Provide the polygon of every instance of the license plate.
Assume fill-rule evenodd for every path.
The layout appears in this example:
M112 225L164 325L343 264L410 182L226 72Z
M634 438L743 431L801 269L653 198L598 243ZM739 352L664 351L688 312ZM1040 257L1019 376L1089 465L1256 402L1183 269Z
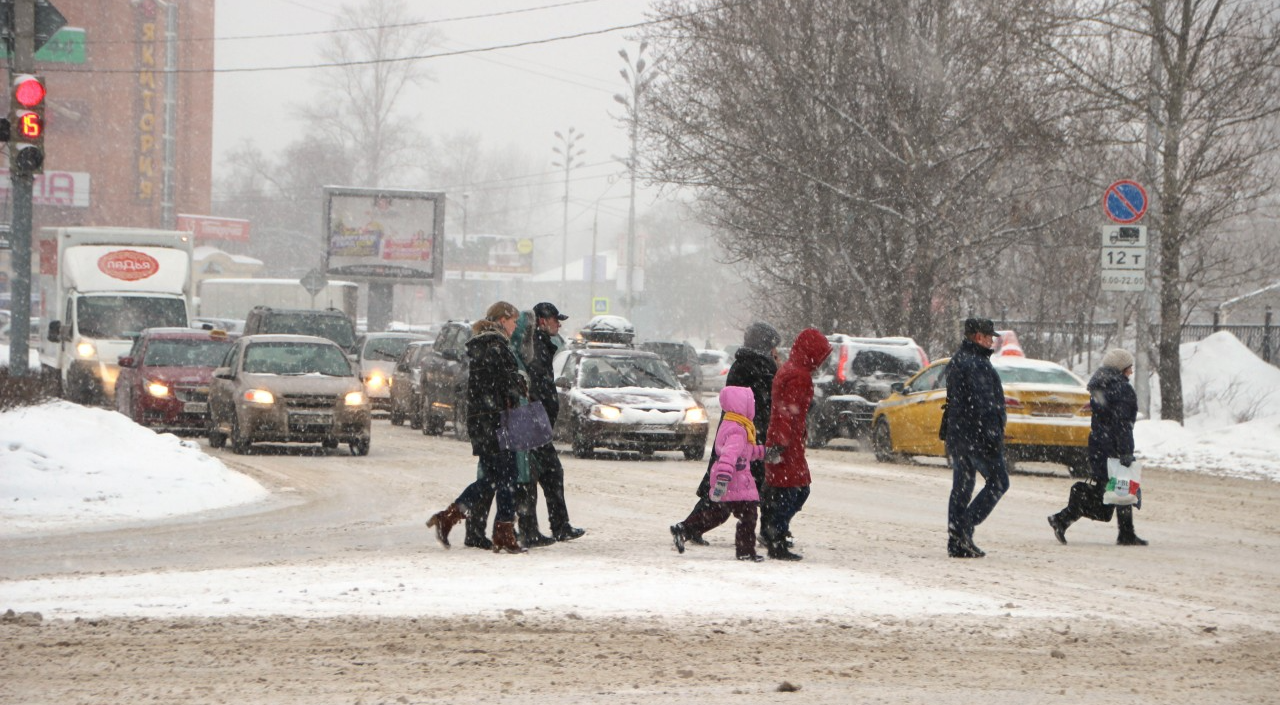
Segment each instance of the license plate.
M331 414L294 414L289 417L290 425L301 426L326 425L332 425L334 416Z
M208 413L208 406L206 402L188 402L183 405L184 413L197 414L204 414Z

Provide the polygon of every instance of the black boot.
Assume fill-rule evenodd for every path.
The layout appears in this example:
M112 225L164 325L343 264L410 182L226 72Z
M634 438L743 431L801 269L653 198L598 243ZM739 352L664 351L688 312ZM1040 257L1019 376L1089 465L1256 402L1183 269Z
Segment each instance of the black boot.
M489 504L485 503L472 511L467 517L465 524L465 531L464 546L479 548L486 550L492 550L492 543L486 535L486 527L488 522Z
M799 561L803 559L802 555L789 551L785 538L777 540L772 540L766 544L768 557L775 560L794 561Z
M1133 521L1133 511L1132 507L1126 506L1116 507L1116 516L1119 529L1117 544L1124 546L1146 546L1149 542L1138 537L1135 532Z
M960 531L949 531L948 545L947 548L949 556L955 558L980 558L985 556L985 552L980 549L973 541L971 536L968 532Z
M540 533L538 526L536 514L531 513L518 517L520 540L523 546L530 548L547 546L556 543L556 539Z
M678 553L684 553L685 549L685 542L687 538L683 525L679 523L669 526L669 528L672 538L673 544Z
M1074 520L1065 516L1061 513L1048 516L1047 520L1052 529L1057 540L1062 544L1068 544L1064 534Z

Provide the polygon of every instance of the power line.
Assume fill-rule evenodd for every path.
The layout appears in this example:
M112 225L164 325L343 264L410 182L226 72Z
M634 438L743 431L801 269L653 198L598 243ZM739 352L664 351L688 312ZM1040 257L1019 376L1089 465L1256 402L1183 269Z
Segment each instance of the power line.
M571 34L499 45L404 57L360 60L340 62L264 67L175 69L174 73L185 74L218 74L305 70L364 66L444 58L512 49L546 44L592 36L596 36L668 22L676 18L667 18L646 21ZM82 69L67 67L49 67L43 70L45 74L63 73L70 74L82 73L93 74L137 74L138 68L118 69Z
M499 17L600 2L602 0L573 0L568 2L482 14L380 25L374 25L290 33L282 33L251 35L211 36L187 38L183 41L200 42L215 42L272 39L302 38L312 36L321 36L355 32L401 29ZM85 40L86 45L94 45L137 44L139 40Z

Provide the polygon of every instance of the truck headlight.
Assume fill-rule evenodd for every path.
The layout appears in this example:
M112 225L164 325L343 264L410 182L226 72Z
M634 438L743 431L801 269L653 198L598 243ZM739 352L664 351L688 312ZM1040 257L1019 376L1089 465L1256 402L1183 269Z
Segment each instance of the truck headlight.
M96 357L96 348L91 342L83 341L76 346L76 350L78 357L86 359Z
M252 403L266 405L270 405L274 403L274 397L272 393L266 390L258 389L252 389L244 392L243 397L245 401Z
M344 401L347 406L360 406L365 404L366 398L363 392L359 391L356 391L346 394Z
M147 381L146 386L147 392L152 396L158 398L165 398L169 396L170 390L168 386L161 382L151 381Z
M702 423L707 421L707 416L704 408L695 406L696 407L690 407L685 411L685 423Z
M600 405L598 404L591 407L590 415L597 418L610 421L618 419L621 415L621 411L618 407L607 405Z

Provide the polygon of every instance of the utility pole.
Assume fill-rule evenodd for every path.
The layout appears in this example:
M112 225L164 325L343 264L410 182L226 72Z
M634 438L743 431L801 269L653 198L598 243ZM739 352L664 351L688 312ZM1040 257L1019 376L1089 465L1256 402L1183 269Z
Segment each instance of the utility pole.
M629 95L615 94L614 100L625 107L629 126L630 148L627 164L630 180L630 201L628 218L625 305L627 317L631 318L636 296L636 220L635 206L639 119L644 93L652 80L653 74L652 67L648 66L643 56L648 43L642 41L639 46L636 59L633 65L626 48L619 50L619 55L627 66L619 72L628 85Z
M11 260L12 264L11 289L11 328L9 374L14 377L29 376L29 345L31 300L32 254L31 237L33 221L32 204L33 174L25 170L16 168L11 159L10 174L12 184L13 214L11 229ZM9 28L12 43L9 82L12 87L15 76L33 72L35 46L35 0L13 0L13 26Z
M553 161L551 165L564 168L563 224L561 294L562 302L567 301L568 233L568 218L570 178L572 169L582 166L582 161L578 158L585 154L585 149L579 149L575 152L575 144L585 136L582 132L576 132L575 127L569 127L566 133L554 132L555 137L561 141L560 145L554 146L552 151L560 156L558 161Z

